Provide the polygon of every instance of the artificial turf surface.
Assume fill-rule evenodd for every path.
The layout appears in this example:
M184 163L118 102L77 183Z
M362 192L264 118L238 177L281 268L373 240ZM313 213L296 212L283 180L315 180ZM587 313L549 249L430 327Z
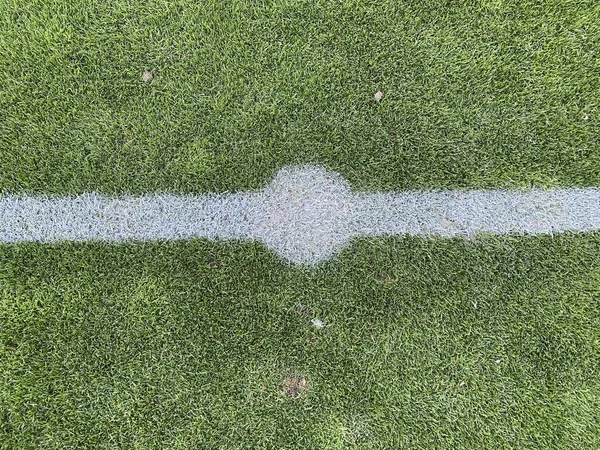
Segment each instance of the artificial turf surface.
M312 269L288 265L257 243L199 242L119 244L0 245L0 448L233 448L600 449L600 232L543 237L479 237L473 240L396 238L357 241L335 259ZM313 163L341 173L357 189L487 188L600 186L600 5L595 1L231 1L111 1L0 1L0 193L70 194L91 191L114 193L231 191L263 187L284 164ZM306 381L296 399L283 392L290 377ZM154 72L152 81L141 80L144 69ZM310 323L315 317L326 323L320 330Z

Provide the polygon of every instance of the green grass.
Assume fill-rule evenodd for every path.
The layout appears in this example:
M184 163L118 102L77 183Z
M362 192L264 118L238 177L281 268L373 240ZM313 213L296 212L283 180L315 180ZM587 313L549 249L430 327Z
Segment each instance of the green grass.
M593 449L599 447L600 393L599 369L600 309L600 235L582 237L482 239L478 241L403 239L359 241L338 260L316 269L288 268L261 246L198 242L126 246L66 245L51 248L29 245L0 248L3 262L1 277L2 394L0 404L4 448L314 448L470 448ZM297 399L286 398L281 391L282 380L293 374L306 377L310 389ZM327 324L318 331L309 321L316 316Z
M457 187L597 185L600 178L600 153L598 149L600 82L600 7L596 1L379 1L211 1L111 2L64 0L57 2L0 0L0 174L0 192L38 192L67 193L95 190L109 193L159 191L193 192L255 188L268 181L280 166L300 162L321 163L341 173L357 187L389 189ZM157 73L149 85L140 80L145 67ZM385 95L380 105L372 97L379 88Z
M356 241L336 259L312 269L287 265L259 244L203 241L135 244L0 245L0 449L43 448L208 448L521 449L594 450L600 448L600 233L528 238L487 236L471 240L396 238ZM261 187L284 165L311 162L342 173L356 189L600 186L600 8L596 1L265 1L28 1L0 0L0 193L112 193L233 191ZM282 383L289 376L305 377L309 388L295 400L282 394ZM144 68L155 72L151 83L141 81ZM310 324L314 317L326 322L320 331ZM379 104L372 98L377 89L385 94Z

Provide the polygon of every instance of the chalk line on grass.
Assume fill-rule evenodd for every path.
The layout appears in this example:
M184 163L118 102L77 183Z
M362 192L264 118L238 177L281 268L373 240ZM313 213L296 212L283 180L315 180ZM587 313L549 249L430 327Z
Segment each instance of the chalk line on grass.
M272 182L260 191L233 194L179 195L156 194L115 198L92 193L60 198L37 196L0 196L0 243L79 241L95 240L110 241L185 239L197 238L222 239L255 239L262 242L282 257L295 263L313 265L332 256L355 237L385 235L438 236L442 237L471 236L482 232L500 234L549 234L570 231L582 232L600 230L600 188L515 191L491 190L461 191L416 191L381 193L353 193L348 183L338 174L313 166L281 168Z

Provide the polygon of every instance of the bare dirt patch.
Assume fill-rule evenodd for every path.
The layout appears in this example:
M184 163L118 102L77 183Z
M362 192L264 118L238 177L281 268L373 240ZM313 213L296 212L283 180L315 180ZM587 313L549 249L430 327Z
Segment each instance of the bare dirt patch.
M142 80L147 83L151 82L153 80L154 76L153 72L152 72L149 70L145 69L142 75Z
M308 390L308 381L302 376L293 376L285 379L282 384L282 392L288 397L292 398L296 398Z

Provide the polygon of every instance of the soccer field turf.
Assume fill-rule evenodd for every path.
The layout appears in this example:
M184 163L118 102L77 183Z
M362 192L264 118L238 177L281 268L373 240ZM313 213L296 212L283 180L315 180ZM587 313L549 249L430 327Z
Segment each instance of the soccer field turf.
M448 239L400 236L356 239L333 258L312 267L286 262L260 243L204 240L114 243L0 244L0 448L159 448L570 449L600 449L600 231L549 236L484 235ZM283 166L311 164L340 174L356 192L600 187L600 5L595 1L337 1L82 1L0 0L0 196L99 194L112 195L226 193L264 188Z

